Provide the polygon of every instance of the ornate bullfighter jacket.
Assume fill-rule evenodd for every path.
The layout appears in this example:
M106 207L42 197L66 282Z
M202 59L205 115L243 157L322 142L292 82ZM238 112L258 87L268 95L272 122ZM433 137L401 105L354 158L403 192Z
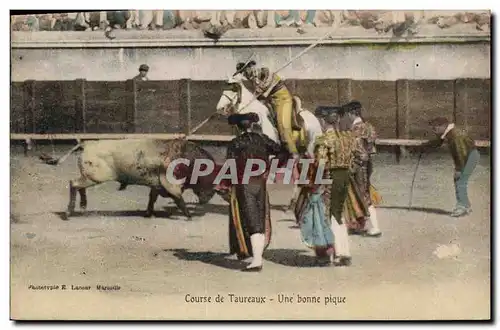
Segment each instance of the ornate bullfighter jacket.
M340 131L335 129L331 129L321 136L316 139L315 144L315 158L317 162L322 161L326 162L326 169L346 168L350 168L355 154L354 151L357 141L353 133L349 131Z
M366 167L367 162L370 161L372 155L376 153L376 147L375 143L377 138L375 129L371 124L363 121L359 117L354 123L351 129L356 139L355 153L354 157L353 166Z

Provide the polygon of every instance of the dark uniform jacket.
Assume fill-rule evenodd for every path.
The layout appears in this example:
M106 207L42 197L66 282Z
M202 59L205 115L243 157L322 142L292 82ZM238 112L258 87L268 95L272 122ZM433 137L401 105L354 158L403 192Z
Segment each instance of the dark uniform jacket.
M252 159L258 159L263 160L266 164L266 173L270 165L269 157L272 155L278 155L282 151L282 147L265 135L254 132L246 132L234 138L230 143L227 150L227 159L234 159L236 162L238 177L238 182L241 184L247 160ZM250 178L250 182L257 180L262 180L265 174L258 176L254 176ZM258 165L254 164L252 170L256 170Z

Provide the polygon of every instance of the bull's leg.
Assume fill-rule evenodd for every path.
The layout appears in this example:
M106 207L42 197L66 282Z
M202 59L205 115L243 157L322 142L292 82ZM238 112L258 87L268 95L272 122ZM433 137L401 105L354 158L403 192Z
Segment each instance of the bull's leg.
M187 218L188 221L192 220L191 216L188 210L185 202L182 196L183 191L183 187L181 185L177 184L173 184L168 181L164 173L160 173L160 182L163 187L167 193L171 196L179 209L181 209L184 214Z
M70 216L74 213L76 200L76 194L77 190L74 188L73 184L73 180L71 180L69 184L69 202L66 213L63 216L63 220L68 220Z
M159 193L158 189L154 188L151 188L149 196L149 200L148 203L145 217L148 218L153 216L154 214L154 206L158 198L159 194Z
M86 188L80 188L78 190L80 197L80 207L82 211L85 211L87 207L87 199Z
M120 185L118 189L118 191L121 191L126 190L126 189L128 185L127 183L120 183Z
M172 196L173 199L178 208L182 211L187 218L188 221L191 221L192 219L191 215L182 196L182 195L179 197Z
M87 188L96 185L97 183L88 179L84 177L80 177L79 179L70 181L70 195L69 202L67 210L63 216L63 220L68 220L70 216L74 213L75 209L76 199L76 194L78 190L80 192L81 202L80 206L85 205L86 208L87 201L85 188Z

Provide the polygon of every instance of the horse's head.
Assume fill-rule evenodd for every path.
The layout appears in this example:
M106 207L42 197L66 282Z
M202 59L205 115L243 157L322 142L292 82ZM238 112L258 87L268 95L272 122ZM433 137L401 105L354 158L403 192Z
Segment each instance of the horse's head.
M227 116L238 112L238 109L242 101L242 94L243 84L240 75L235 76L237 77L231 77L227 80L226 85L220 98L216 108L217 112L218 112Z

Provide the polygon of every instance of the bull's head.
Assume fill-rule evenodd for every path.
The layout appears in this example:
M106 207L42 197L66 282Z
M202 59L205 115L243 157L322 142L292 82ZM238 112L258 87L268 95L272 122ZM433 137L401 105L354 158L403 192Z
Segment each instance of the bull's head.
M198 198L199 205L207 204L217 192L225 200L224 192L219 191L219 185L215 185L214 183L217 176L223 165L214 164L214 168L211 173L205 176L198 177L198 184L193 185L192 189ZM201 171L206 171L206 165L202 164L200 170Z
M196 195L198 197L198 201L200 205L203 205L208 203L212 198L216 192L214 186L209 186L211 187L195 187L194 186L193 191Z
M227 80L226 86L223 91L216 108L217 112L227 116L238 112L242 99L242 88L243 88L241 80L234 77L232 77Z

